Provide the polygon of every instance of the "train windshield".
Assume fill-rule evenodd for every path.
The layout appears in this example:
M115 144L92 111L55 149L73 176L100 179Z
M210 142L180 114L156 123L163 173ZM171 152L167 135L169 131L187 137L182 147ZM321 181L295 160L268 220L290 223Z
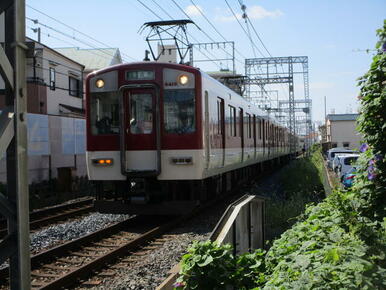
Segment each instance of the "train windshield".
M195 132L195 93L194 89L181 89L177 90L164 90L164 124L166 133L177 134L186 134Z
M119 101L117 92L103 92L99 93L91 93L90 115L91 131L93 135L119 134Z

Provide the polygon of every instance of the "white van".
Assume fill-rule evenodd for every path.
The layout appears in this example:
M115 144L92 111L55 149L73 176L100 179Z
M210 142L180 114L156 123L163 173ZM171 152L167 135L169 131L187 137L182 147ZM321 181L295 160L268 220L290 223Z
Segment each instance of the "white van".
M341 179L347 172L351 170L354 166L353 166L359 157L359 154L349 154L351 155L347 155L339 156L338 173L339 178Z
M338 174L338 170L340 165L340 158L344 157L345 156L350 156L353 154L351 153L336 153L331 163L331 169L337 174Z
M356 151L348 149L342 148L333 148L327 151L327 164L328 168L333 169L332 167L332 163L335 156L335 154L343 153L348 154L353 154L357 153Z

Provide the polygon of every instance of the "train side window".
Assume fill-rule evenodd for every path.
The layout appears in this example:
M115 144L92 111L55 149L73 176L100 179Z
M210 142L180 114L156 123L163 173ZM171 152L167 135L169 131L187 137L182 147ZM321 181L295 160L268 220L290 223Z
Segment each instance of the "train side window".
M266 132L265 127L265 122L264 118L261 122L261 129L262 127L261 135L263 139L264 141L265 139L265 130Z
M247 138L252 138L252 124L251 115L248 113L246 113L245 119L244 123L246 127L246 132Z
M253 125L252 132L252 137L254 140L256 144L256 136L257 138L256 133L257 128L256 123L256 117L253 113L252 122L252 127Z
M236 125L236 136L238 136L242 138L244 138L244 126L243 113L243 109L239 108L238 111L238 119L237 117L236 121L238 125L237 127Z
M232 106L229 105L229 123L228 121L229 127L229 136L236 136L236 108Z
M216 132L217 134L222 135L223 133L223 100L221 98L217 98L217 121L218 121L217 125L216 129L217 128Z
M131 94L130 97L130 130L131 134L151 134L153 129L153 124L152 101L152 94Z

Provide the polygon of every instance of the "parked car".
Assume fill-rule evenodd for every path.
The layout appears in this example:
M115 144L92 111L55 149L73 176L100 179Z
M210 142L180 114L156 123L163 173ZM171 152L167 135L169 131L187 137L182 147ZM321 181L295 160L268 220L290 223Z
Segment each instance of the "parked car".
M344 153L357 153L356 151L348 149L342 148L333 148L327 151L327 164L328 168L332 169L332 163L335 156L335 154Z
M350 154L352 155L347 155L339 156L339 162L337 172L338 170L338 175L341 179L342 178L344 174L351 170L354 166L355 163L359 157L359 154Z
M353 167L347 173L342 176L342 183L345 188L350 188L353 184L354 180L356 176L356 169L357 168Z
M334 156L332 163L331 169L337 174L338 174L338 172L340 164L340 158L344 156L350 156L353 154L349 153L336 153Z

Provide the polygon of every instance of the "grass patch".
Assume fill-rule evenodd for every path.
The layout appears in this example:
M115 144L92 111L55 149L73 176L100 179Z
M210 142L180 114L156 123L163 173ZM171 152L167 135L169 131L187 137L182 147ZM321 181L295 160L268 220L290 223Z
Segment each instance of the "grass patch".
M320 202L324 196L322 180L323 160L319 150L313 151L310 157L299 158L293 161L282 169L279 174L278 180L282 187L281 191L269 196L270 199L266 201L266 235L268 240L273 240L289 228L297 221L297 217L303 213L307 204L312 203Z

